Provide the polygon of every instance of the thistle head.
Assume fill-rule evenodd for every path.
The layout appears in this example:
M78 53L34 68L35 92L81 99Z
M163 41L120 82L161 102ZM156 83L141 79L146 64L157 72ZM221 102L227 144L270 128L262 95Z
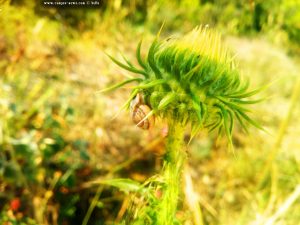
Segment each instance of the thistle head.
M222 45L220 36L215 31L208 28L199 26L181 38L170 38L161 41L158 37L155 39L149 49L146 59L143 59L141 55L141 42L138 44L136 54L139 67L136 67L124 57L125 64L109 56L116 64L129 71L138 74L137 78L129 79L106 90L112 90L130 82L137 82L125 106L128 107L131 100L135 97L137 93L141 93L144 97L144 102L152 109L149 115L155 115L167 119L167 121L177 121L185 125L189 123L192 125L192 136L196 134L201 128L206 128L210 131L217 129L220 131L224 130L230 141L235 117L245 130L247 122L257 127L262 128L246 114L249 112L248 105L257 102L246 98L256 94L260 90L248 91L248 82L242 82L241 77L233 62L233 58L226 49Z

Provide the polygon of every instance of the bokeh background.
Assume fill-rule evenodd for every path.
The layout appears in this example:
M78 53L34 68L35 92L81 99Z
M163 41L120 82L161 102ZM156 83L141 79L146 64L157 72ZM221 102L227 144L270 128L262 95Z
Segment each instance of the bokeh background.
M236 124L233 135L234 152L228 151L227 139L214 133L209 134L204 131L190 143L188 152L190 168L195 188L200 203L205 224L296 225L300 223L300 47L300 2L296 0L156 0L100 0L100 6L92 8L45 8L40 1L28 0L1 1L0 6L0 224L11 225L27 224L56 225L89 224L93 225L119 224L128 206L129 196L125 186L122 190L103 184L94 184L89 181L121 177L142 182L160 170L164 146L164 122L158 120L156 125L151 131L142 131L132 124L129 112L122 112L112 120L131 92L128 86L108 94L98 94L99 90L124 79L129 74L111 62L104 52L122 60L122 53L135 63L135 51L139 40L143 39L143 51L144 55L164 21L165 23L161 36L181 35L201 24L212 27L222 34L224 42L233 53L243 77L250 80L252 88L272 84L260 94L266 101L253 106L252 116L264 126L268 133L249 127L248 135ZM185 210L177 214L187 225L196 223Z

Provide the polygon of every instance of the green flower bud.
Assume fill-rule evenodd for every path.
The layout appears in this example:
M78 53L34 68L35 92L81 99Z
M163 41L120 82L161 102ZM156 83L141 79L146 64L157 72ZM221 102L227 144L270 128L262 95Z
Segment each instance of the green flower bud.
M123 68L129 71L141 75L136 79L131 79L127 82L122 82L118 87L129 82L136 82L140 83L133 90L144 94L147 103L153 111L155 115L163 117L168 120L175 120L192 124L192 130L198 130L200 126L212 130L217 129L224 130L230 141L232 131L234 118L237 118L241 125L245 128L245 121L261 129L260 124L258 124L247 115L248 111L248 105L258 102L245 99L255 94L261 90L248 91L248 83L242 82L241 77L234 64L233 60L226 48L222 46L220 36L215 31L205 27L200 26L184 36L180 38L170 38L161 41L157 37L153 42L148 52L147 59L143 59L140 54L141 42L139 43L136 54L138 62L141 68L136 68L127 60L125 65L111 57L113 61Z

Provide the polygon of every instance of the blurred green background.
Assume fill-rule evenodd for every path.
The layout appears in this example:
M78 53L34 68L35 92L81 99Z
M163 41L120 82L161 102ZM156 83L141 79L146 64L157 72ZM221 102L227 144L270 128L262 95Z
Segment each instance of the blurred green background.
M199 197L205 224L296 225L300 223L300 45L300 0L173 0L100 0L100 6L93 8L44 8L40 1L26 0L0 1L0 224L10 225L29 224L61 225L82 224L100 225L105 224L119 224L128 206L129 195L115 188L107 186L91 185L89 181L118 177L129 178L142 182L160 170L164 146L163 121L159 121L154 129L143 132L133 125L128 112L121 112L117 118L112 119L129 95L130 89L125 87L108 95L98 94L97 91L124 79L127 73L111 62L104 52L120 58L122 54L134 61L136 45L143 38L144 54L161 26L165 22L161 36L180 35L201 24L208 24L222 34L224 41L233 53L243 76L251 81L252 89L272 82L272 85L260 95L268 100L253 107L253 115L270 133L265 133L254 128L249 128L249 134L245 134L239 126L235 127L233 138L235 152L228 152L226 138L217 138L217 134L201 133L189 146L189 160L195 188ZM190 214L184 210L179 215L186 225L194 224Z

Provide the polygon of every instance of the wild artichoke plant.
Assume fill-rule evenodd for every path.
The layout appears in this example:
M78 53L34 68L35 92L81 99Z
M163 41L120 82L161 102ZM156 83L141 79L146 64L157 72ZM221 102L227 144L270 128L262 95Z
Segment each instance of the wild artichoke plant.
M248 82L242 82L239 72L234 64L233 58L222 45L220 35L208 28L199 26L181 38L171 38L161 41L157 36L150 47L146 60L141 55L141 41L137 47L136 56L139 66L137 67L127 60L123 63L109 56L117 65L133 73L137 74L137 78L132 78L102 91L113 90L133 81L137 83L124 107L129 107L130 103L138 94L143 96L143 103L151 109L145 114L140 123L154 116L163 118L167 121L169 129L166 146L162 176L162 196L159 201L153 208L152 222L144 222L144 224L174 224L180 188L181 175L186 156L183 146L183 136L187 125L191 123L191 138L203 129L224 131L230 143L233 129L234 119L238 120L242 127L247 131L247 122L261 129L261 127L246 114L249 112L248 105L255 103L260 100L248 100L247 98L252 96L261 90L248 91Z

